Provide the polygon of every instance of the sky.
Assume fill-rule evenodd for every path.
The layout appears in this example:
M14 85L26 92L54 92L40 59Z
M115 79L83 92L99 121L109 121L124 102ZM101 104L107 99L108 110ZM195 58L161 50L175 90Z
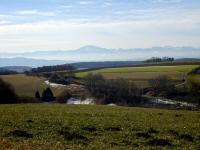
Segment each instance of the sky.
M0 0L0 52L23 52L57 50L69 50L78 48L87 45L93 45L108 48L142 48L160 46L185 46L200 47L200 0Z

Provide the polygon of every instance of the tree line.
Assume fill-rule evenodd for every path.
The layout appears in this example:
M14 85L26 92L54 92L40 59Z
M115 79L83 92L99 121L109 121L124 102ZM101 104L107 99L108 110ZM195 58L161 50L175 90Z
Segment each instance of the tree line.
M1 69L0 67L0 75L7 75L18 74L18 72L6 69Z
M162 62L173 62L174 60L174 58L172 57L153 57L145 61L147 63Z
M76 68L73 66L69 64L65 64L63 65L48 66L45 66L31 69L31 71L25 73L30 74L28 73L32 74L36 73L51 72L64 71L73 72Z

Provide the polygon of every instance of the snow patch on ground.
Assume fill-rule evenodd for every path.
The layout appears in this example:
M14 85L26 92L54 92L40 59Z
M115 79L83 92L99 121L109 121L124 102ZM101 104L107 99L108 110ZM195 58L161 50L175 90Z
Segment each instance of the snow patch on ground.
M112 104L107 104L107 106L118 106L116 104L110 103Z
M82 105L80 104L85 105L94 105L94 99L90 98L86 98L85 100L81 100L80 98L70 98L69 100L68 98L67 104L78 104Z
M56 88L59 87L65 87L67 85L53 83L49 82L49 80L45 81L45 84L50 85L48 86Z
M150 101L157 104L175 105L178 105L184 107L195 107L195 105L185 102L181 102L172 100L165 100L167 99L163 100L165 99L156 98L156 99Z

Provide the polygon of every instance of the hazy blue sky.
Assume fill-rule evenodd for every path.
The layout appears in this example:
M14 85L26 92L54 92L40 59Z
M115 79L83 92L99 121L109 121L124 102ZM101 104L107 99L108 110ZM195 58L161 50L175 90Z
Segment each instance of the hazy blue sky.
M0 52L18 52L42 50L63 50L72 49L87 45L93 45L110 48L130 48L143 47L164 46L168 45L173 46L187 46L200 47L200 0L0 0Z

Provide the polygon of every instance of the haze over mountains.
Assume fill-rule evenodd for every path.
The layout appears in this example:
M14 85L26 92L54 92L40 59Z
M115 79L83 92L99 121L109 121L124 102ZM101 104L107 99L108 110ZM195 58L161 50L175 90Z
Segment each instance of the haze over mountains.
M40 51L20 53L0 53L0 66L29 66L34 67L48 65L57 65L67 63L80 62L84 62L111 61L139 61L147 59L151 57L157 56L160 57L167 56L177 58L200 58L200 48L186 47L172 47L168 46L164 47L142 48L122 49L111 49L103 48L95 46L86 46L75 50L66 50L44 51Z
M58 65L69 63L72 63L72 61L56 60L51 60L39 59L27 58L21 57L18 57L14 58L0 58L0 67L9 66L23 66L36 67L43 66Z

